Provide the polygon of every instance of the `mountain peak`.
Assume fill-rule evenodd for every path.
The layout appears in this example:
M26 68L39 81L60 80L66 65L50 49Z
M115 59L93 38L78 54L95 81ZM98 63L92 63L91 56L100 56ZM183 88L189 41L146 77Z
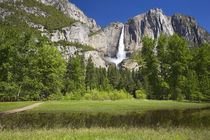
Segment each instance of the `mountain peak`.
M147 13L163 13L162 9L158 8L154 8L150 9Z
M172 16L167 16L163 13L162 9L157 8L153 8L143 14L141 14L127 20L125 27L125 32L126 30L125 37L125 44L126 48L131 50L138 49L142 47L142 37L147 36L153 38L158 38L161 33L166 34L170 36L176 33L180 36L183 36L186 40L192 44L194 43L199 44L208 43L210 38L208 32L199 26L196 21L194 17L183 15L179 13L177 13Z

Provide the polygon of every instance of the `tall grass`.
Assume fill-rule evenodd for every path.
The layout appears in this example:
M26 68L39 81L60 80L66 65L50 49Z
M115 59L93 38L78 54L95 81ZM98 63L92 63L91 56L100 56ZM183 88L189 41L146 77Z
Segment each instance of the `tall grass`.
M26 130L15 130L7 131L0 132L0 139L3 140L11 139L20 140L41 140L39 139L46 140L61 140L59 139L66 140L73 140L77 139L82 140L89 140L102 139L108 140L112 139L127 140L177 140L208 140L210 137L210 129L202 129L204 130L199 129L177 128L157 128L159 129L143 128L138 129L136 128L104 128L106 129L100 128L91 128L89 129L84 128L80 129L54 129L46 130L48 129Z

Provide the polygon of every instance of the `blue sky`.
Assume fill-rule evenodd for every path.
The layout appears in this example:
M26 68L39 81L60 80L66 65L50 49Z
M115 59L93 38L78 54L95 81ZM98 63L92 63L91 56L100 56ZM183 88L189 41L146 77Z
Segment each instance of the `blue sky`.
M155 8L161 8L166 15L170 16L177 12L181 13L185 15L189 15L195 17L199 25L205 29L210 33L210 0L71 0L69 1L73 3L83 11L87 16L95 19L97 23L98 24L102 27L106 26L107 25L112 22L117 21L125 23L127 19L135 16L139 14L144 13L150 9Z

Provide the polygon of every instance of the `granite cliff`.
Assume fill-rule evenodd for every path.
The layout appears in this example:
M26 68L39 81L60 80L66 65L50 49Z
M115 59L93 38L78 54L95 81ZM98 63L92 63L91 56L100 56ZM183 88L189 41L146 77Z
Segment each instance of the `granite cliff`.
M176 33L180 36L183 36L188 42L197 44L208 43L210 40L210 36L207 31L202 28L197 24L195 19L193 17L187 16L180 14L176 14L170 17L171 16L166 16L161 9L154 8L143 14L141 14L132 18L128 19L125 25L126 30L125 31L126 36L125 37L125 41L126 49L130 51L141 49L142 45L141 39L142 41L143 36L147 36L153 38L158 38L161 33L166 34L170 36Z

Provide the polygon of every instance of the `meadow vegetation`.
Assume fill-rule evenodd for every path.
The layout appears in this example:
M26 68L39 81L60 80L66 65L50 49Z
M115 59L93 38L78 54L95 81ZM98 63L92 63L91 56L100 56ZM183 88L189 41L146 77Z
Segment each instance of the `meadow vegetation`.
M5 111L11 110L24 107L35 103L37 102L33 101L26 101L24 102L0 102L0 112Z
M47 113L54 112L77 112L98 113L103 113L120 114L124 114L129 112L133 112L137 111L138 112L152 110L172 110L176 109L179 110L192 109L196 109L210 107L209 103L194 103L186 102L168 101L148 100L141 100L131 99L129 100L119 100L111 101L113 100L97 101L89 101L85 100L73 101L48 101L38 107L35 108L31 110L28 111L31 112L43 112Z
M34 140L41 140L39 139L46 140L51 139L55 140L66 139L72 140L76 139L85 140L91 140L102 139L106 140L110 139L133 140L145 139L146 140L187 140L205 140L209 139L210 135L210 130L209 128L205 129L201 129L179 128L160 128L162 127L154 129L150 128L138 128L140 129L134 128L94 128L86 129L88 128L74 129L40 129L32 130L28 129L24 130L6 130L1 132L0 135L0 139L8 139L25 140L29 139Z

